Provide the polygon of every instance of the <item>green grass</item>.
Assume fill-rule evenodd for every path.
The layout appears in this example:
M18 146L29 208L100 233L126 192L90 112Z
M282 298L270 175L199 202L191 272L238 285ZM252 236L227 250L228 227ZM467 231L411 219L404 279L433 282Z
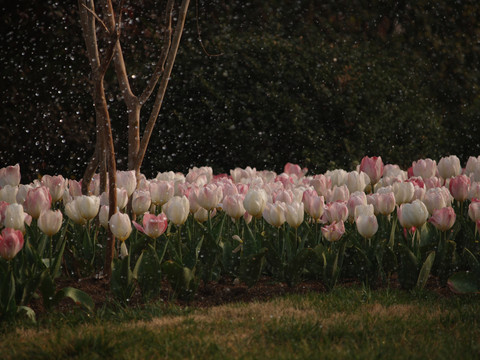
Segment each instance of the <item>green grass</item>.
M346 288L338 287L333 292L324 294L292 295L261 303L238 303L204 309L183 308L157 303L141 309L104 308L89 316L80 312L66 315L52 314L39 319L35 325L24 322L2 326L0 330L0 358L5 359L62 359L66 358L87 359L236 359L257 359L264 358L287 359L340 359L384 359L475 359L480 358L480 300L478 296L454 296L446 298L427 291L412 293L389 289L371 291L361 287Z

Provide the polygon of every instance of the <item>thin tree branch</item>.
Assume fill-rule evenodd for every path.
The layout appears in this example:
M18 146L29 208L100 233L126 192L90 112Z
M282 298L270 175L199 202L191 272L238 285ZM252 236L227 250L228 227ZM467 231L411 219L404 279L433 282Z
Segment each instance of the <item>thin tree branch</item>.
M139 102L142 106L146 102L151 95L158 81L164 70L167 57L171 45L172 29L172 22L173 12L174 0L169 0L166 7L166 11L165 18L166 28L164 40L160 57L156 65L154 72L148 82L146 87L142 93L139 98Z
M199 7L198 0L196 0L196 26L197 30L198 40L205 54L210 57L216 57L221 56L224 54L222 53L214 54L210 54L206 49L204 45L201 37L201 33L199 23L199 13L198 9Z
M168 83L174 63L183 31L184 26L190 0L183 0L179 9L178 18L170 50L168 54L165 70L162 76L157 94L154 105L144 131L137 157L135 163L137 172L140 169L152 132L162 105Z
M109 32L109 31L106 25L98 16L93 10L89 8L84 4L82 4L84 8L94 16L97 20L97 21L101 23L105 29L108 34Z

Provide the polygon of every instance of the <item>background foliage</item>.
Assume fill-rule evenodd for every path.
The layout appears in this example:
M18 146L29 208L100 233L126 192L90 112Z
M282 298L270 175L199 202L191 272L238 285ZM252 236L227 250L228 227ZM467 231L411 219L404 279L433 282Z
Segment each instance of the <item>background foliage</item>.
M149 177L166 170L186 171L190 166L211 165L216 173L247 165L278 170L288 161L300 163L318 173L336 166L350 168L365 155L381 155L384 161L408 166L412 160L456 154L463 160L480 153L477 139L480 109L479 84L480 27L476 21L480 16L480 5L475 1L351 1L273 0L266 2L199 0L198 14L193 1L165 102L142 169ZM22 0L2 5L2 45L0 49L1 74L0 91L2 118L0 125L0 158L3 165L20 163L24 181L45 173L58 173L79 178L94 147L94 117L88 79L89 72L76 6L56 1L30 2ZM153 7L154 0L126 2L122 40L130 75L135 75L134 88L142 89L160 52L161 34L156 26L163 4ZM126 168L126 113L112 73L107 74L107 87L120 169ZM204 46L210 56L200 47L199 32Z

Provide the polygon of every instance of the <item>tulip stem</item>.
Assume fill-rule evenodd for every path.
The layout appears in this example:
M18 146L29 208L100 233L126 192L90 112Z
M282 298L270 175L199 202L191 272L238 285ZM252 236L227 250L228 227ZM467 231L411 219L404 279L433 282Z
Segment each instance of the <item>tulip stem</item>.
M179 225L177 230L177 234L178 250L179 259L183 264L182 257L181 240L181 225Z
M52 274L52 270L53 254L53 243L52 236L49 236L50 243L49 256L49 271L53 278L54 274Z

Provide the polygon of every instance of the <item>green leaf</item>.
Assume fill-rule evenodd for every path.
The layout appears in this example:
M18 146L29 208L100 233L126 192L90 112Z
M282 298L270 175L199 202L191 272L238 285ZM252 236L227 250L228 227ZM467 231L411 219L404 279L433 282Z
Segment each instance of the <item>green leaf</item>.
M127 256L123 259L118 259L114 260L111 282L110 283L112 292L117 299L123 302L127 301L132 297L135 290L136 284L134 281L133 273L130 268L130 256Z
M473 273L478 275L480 278L480 263L478 259L476 257L469 249L465 248L464 251L464 256L465 256L469 266Z
M154 249L151 246L145 250L144 250L137 261L135 268L132 275L137 279L143 298L146 299L159 294L161 290L161 265Z
M78 289L71 287L65 287L57 292L54 298L54 303L57 304L61 299L65 298L69 298L73 300L77 305L82 305L88 312L93 312L95 306L93 301L91 297L86 293Z
M25 313L25 314L32 322L36 323L36 316L34 310L27 306L18 306L17 311L18 314Z
M404 289L412 289L416 285L418 278L418 261L413 252L404 245L399 243L399 251L400 265L398 271L398 275L399 281L401 285Z
M476 274L472 272L460 272L453 275L449 278L447 283L449 287L453 292L461 294L470 293L480 293L480 277Z
M316 256L312 248L308 248L300 251L289 263L286 269L285 276L287 282L289 286L293 286L298 283L300 279L304 269L306 265L310 260L311 257Z
M48 309L49 311L54 304L53 300L55 295L55 285L51 275L49 269L45 269L42 273L40 277L40 282L39 289L42 296L44 306Z
M427 281L430 274L431 269L434 263L436 253L433 250L427 257L420 270L420 272L418 276L416 287L419 289L423 289Z

